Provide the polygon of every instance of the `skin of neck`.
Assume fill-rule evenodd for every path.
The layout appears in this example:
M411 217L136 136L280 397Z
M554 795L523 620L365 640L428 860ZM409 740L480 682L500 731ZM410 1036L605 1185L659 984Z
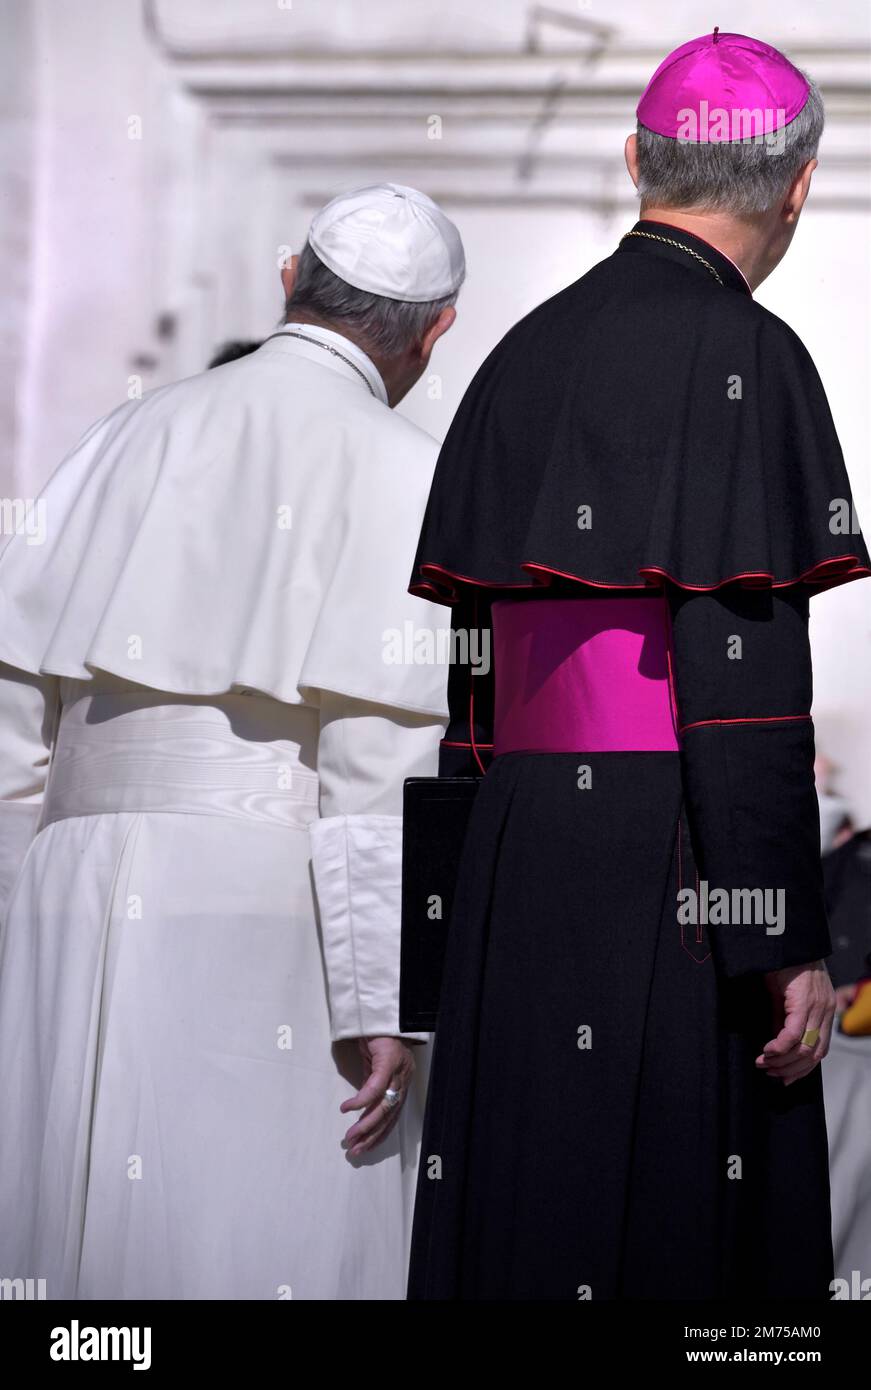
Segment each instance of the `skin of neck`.
M291 304L286 313L285 322L293 322L329 330L345 337L369 357L377 369L384 383L390 408L395 407L418 381L428 365L433 348L439 337L451 327L456 317L456 310L452 307L445 308L419 341L401 353L388 356L373 348L355 328L344 323L326 321L304 308L297 309ZM289 265L281 269L281 280L286 299L290 299L296 279L298 256L293 256Z
M664 206L642 200L640 218L667 223L700 237L729 257L739 267L754 291L772 272L784 257L790 245L809 191L812 174L818 163L814 158L804 165L781 200L763 212L738 215L715 209ZM633 134L626 140L625 157L630 176L638 187L637 137Z

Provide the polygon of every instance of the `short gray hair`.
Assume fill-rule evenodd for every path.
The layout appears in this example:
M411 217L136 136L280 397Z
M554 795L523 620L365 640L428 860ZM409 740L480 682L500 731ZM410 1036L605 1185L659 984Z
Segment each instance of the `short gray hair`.
M784 196L801 168L816 156L824 124L823 101L818 87L803 73L809 84L809 95L801 111L788 125L768 136L702 143L663 136L637 123L638 194L648 206L712 210L743 214L765 211Z
M388 357L399 355L416 345L442 311L456 302L460 288L450 295L433 301L413 303L374 294L353 287L329 269L307 241L299 257L295 285L285 307L285 321L290 321L295 311L305 309L327 323L353 328L364 346Z

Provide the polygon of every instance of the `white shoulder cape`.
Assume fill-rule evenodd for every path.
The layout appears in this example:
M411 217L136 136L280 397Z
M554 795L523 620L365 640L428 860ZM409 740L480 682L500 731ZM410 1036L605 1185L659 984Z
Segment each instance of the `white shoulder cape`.
M92 427L55 473L28 518L0 555L0 659L25 671L87 679L98 669L159 690L201 695L252 689L291 704L316 702L318 688L440 718L446 716L446 666L434 659L434 633L445 624L445 610L406 593L437 450L436 441L371 396L363 383L270 343L248 357L127 402Z

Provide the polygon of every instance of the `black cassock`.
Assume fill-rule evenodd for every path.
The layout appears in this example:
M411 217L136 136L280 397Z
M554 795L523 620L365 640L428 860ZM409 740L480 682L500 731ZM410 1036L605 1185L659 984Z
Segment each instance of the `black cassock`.
M658 603L669 620L668 656L679 751L596 750L499 751L499 662L487 677L454 664L440 775L483 775L462 853L447 951L418 1182L409 1290L412 1299L828 1298L832 1273L827 1152L820 1069L789 1087L759 1072L753 1061L777 1030L764 973L827 956L830 944L822 893L807 624L811 594L870 572L831 415L814 364L793 331L753 299L739 269L704 240L645 219L609 258L515 325L483 364L463 400L441 452L416 558L413 591L453 604L454 629L487 628L495 599L534 604L544 597L594 604L623 595ZM678 892L705 883L716 889L782 889L785 927L778 934L757 923L687 925L678 919Z

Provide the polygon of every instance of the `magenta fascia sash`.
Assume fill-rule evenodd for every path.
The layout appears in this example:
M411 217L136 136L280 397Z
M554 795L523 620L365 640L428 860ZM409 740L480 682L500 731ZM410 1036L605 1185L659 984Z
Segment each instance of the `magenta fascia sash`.
M493 655L495 671L494 756L518 751L543 752L678 751L680 747L670 677L668 608L663 596L570 599L496 600L492 605Z

